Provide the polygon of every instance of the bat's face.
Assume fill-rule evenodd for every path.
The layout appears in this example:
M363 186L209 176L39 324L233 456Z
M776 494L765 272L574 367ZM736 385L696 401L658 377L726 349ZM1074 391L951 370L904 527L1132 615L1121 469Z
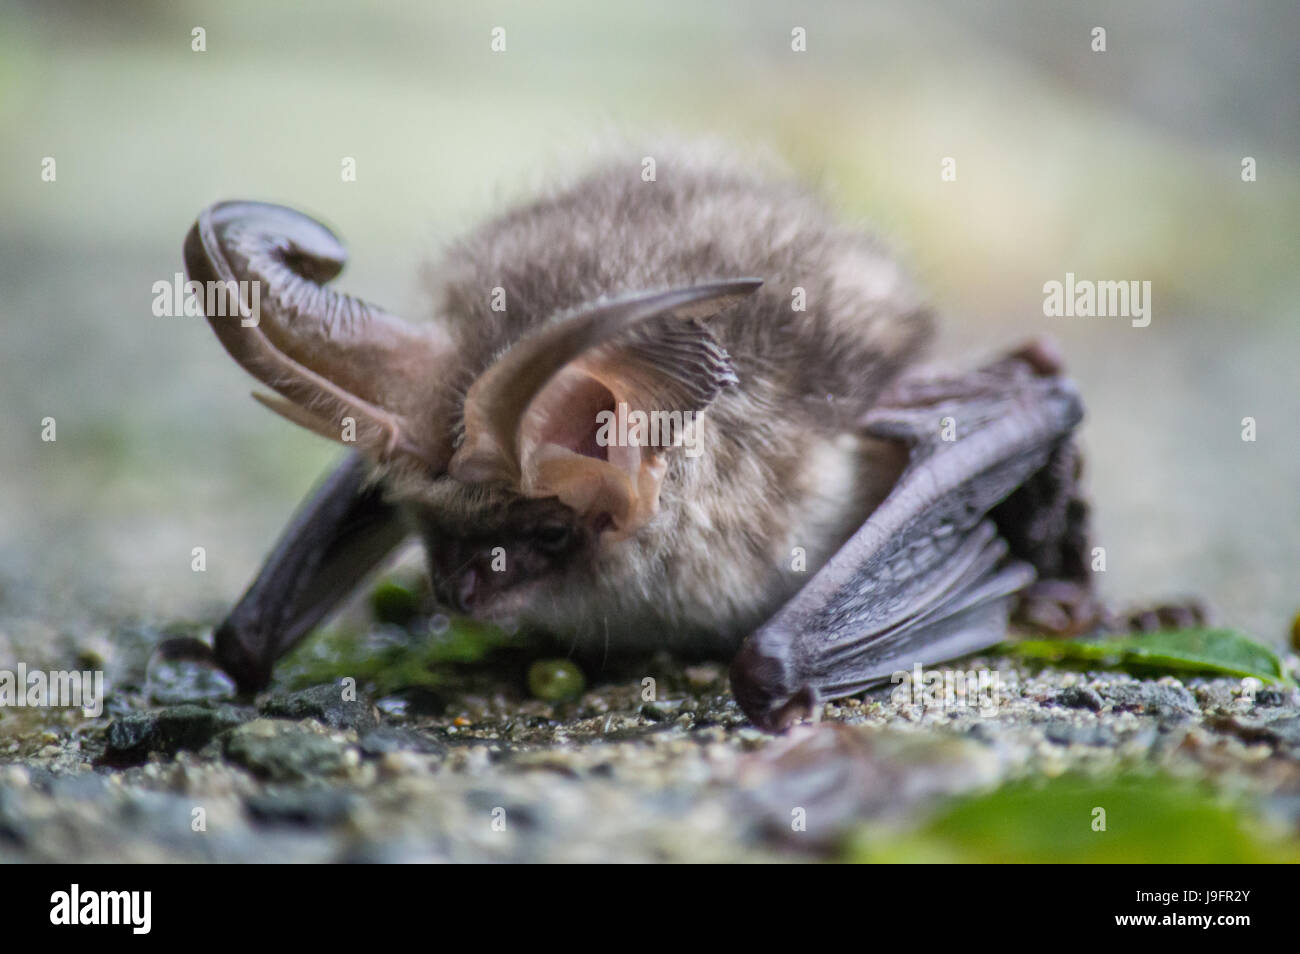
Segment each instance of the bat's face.
M539 605L553 602L592 573L600 534L570 508L553 499L529 499L500 486L469 484L445 477L432 482L421 495L421 502L410 507L425 541L433 589L441 605L476 618L506 624L530 620Z

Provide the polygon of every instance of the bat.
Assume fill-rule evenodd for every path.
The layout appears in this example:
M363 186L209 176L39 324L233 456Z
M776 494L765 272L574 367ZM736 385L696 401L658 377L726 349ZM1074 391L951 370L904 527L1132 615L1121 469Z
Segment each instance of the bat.
M688 656L730 658L734 697L755 725L772 731L904 669L966 655L1001 641L1016 603L1064 586L1075 604L1088 603L1087 510L1077 491L1077 454L1071 437L1083 414L1080 399L1050 347L1037 342L966 373L942 372L922 363L934 330L933 314L904 271L869 234L837 223L815 193L780 177L690 152L659 159L656 181L643 181L638 166L613 161L485 224L448 248L431 272L432 315L415 323L326 286L347 261L342 244L323 224L289 208L254 202L222 202L203 211L184 241L187 275L207 288L205 315L223 347L270 392L254 395L264 406L352 451L300 508L245 594L201 650L247 693L267 686L275 664L401 543L414 534L425 544L434 595L451 611L562 635L580 652L631 652L660 648Z

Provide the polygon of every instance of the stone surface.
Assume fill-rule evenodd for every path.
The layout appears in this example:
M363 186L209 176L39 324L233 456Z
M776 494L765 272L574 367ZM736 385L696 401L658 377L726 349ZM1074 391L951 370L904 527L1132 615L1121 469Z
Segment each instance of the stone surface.
M339 685L321 685L298 691L274 693L261 704L260 711L266 715L292 719L312 718L326 726L364 731L378 727L379 719L372 700L367 696Z
M101 719L57 712L0 740L0 861L534 861L777 860L834 858L846 834L862 823L881 823L891 831L917 824L955 795L988 790L1009 779L1130 768L1165 771L1252 795L1278 823L1300 832L1300 712L1294 692L1264 690L1232 678L1138 679L1123 673L1039 669L996 657L964 664L998 672L1001 688L992 706L914 705L887 687L824 706L822 721L773 738L750 727L727 690L725 665L682 665L663 658L647 661L644 671L598 680L577 699L559 704L531 698L521 668L476 673L460 687L440 688L436 713L422 707L343 702L338 685L273 690L251 705L217 700L156 706L145 688L123 683ZM660 698L642 698L643 677L654 676Z
M171 754L183 749L198 749L213 739L216 735L245 721L249 715L232 706L213 706L185 704L163 708L155 711L132 713L114 720L106 731L104 761L109 764L129 764L142 761L152 752Z
M254 775L272 781L302 781L342 775L359 762L359 753L340 735L319 733L308 725L299 724L284 720L258 719L243 725L226 736L222 751L226 759L251 771Z

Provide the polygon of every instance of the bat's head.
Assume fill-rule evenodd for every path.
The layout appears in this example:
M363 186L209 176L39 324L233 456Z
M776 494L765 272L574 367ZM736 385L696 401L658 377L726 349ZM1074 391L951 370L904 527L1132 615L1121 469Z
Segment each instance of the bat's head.
M595 563L601 542L599 530L555 498L528 498L504 485L467 483L446 476L414 490L417 501L410 506L426 544L433 587L440 603L454 610L483 619L510 621L526 615L536 602L556 598L566 588L579 582Z
M231 356L278 395L258 398L294 422L368 454L392 498L408 506L426 539L436 589L450 607L499 620L527 615L538 605L610 574L602 561L624 548L654 519L671 457L699 447L700 415L735 378L729 357L701 321L759 287L754 279L721 280L688 287L627 294L550 314L527 315L523 333L498 344L485 362L447 327L410 325L382 310L322 286L342 269L346 253L325 226L289 209L256 203L223 203L205 211L185 242L190 280L205 283L208 319Z

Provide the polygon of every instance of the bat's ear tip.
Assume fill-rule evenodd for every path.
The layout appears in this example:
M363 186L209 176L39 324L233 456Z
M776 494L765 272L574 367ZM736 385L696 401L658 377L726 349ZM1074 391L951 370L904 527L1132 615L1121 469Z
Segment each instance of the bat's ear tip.
M769 732L780 732L795 722L813 716L820 701L816 690L808 685L796 685L786 660L764 652L759 645L759 632L745 641L732 663L730 677L732 692L741 708L757 727Z

